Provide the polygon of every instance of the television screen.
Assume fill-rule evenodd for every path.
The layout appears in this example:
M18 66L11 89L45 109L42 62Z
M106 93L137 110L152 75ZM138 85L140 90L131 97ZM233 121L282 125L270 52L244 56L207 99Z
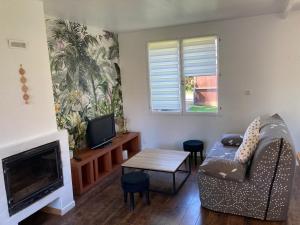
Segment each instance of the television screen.
M88 120L87 131L87 142L89 147L93 149L101 146L111 141L112 138L116 136L115 127L114 114L110 114L108 115L102 116L89 121Z

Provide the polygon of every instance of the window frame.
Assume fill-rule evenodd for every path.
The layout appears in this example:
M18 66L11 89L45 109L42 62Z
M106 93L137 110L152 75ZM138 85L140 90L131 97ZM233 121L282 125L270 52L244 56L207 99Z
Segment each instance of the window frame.
M180 69L181 85L181 94L182 92L181 98L182 110L182 114L189 115L198 115L196 114L205 115L218 115L220 112L221 106L220 108L219 99L219 46L220 38L216 35L208 35L206 36L199 36L188 38L182 38L178 41L180 41L180 65L181 71ZM217 57L216 55L217 64L216 69L217 89L217 101L218 103L216 112L195 112L187 111L186 109L185 88L185 77L184 72L183 49L183 41L187 39L200 38L207 38L209 37L214 38L217 40L216 47L216 51Z
M148 88L149 108L150 112L154 114L175 115L200 115L215 116L219 115L222 108L220 104L219 90L220 90L219 80L220 74L220 50L219 52L221 38L217 35L207 35L203 36L186 37L175 39L169 39L159 40L147 41L146 45L147 63L147 69L148 71L147 76ZM192 112L186 110L185 89L185 81L183 61L183 41L187 39L200 38L207 38L210 37L214 37L216 40L216 50L217 58L216 56L217 63L216 70L217 70L216 74L217 84L217 101L218 103L216 112ZM179 46L178 50L179 52L179 62L178 69L179 67L180 90L179 94L180 98L181 110L178 112L166 111L155 111L152 109L151 86L150 68L149 55L149 44L157 42L163 42L166 41L177 41Z
M180 57L181 51L181 44L179 39L166 39L168 40L152 41L148 41L146 45L147 63L147 68L148 72L147 74L148 90L148 94L149 104L148 104L150 112L154 114L167 114L178 115L182 114L183 105L182 104L182 86L181 81L182 83L181 76L181 55ZM169 42L167 41L172 41L177 42L178 46L178 57L179 65L178 63L179 79L179 85L180 107L180 111L156 111L152 109L152 100L151 85L150 66L149 49L149 45L150 43L161 42Z

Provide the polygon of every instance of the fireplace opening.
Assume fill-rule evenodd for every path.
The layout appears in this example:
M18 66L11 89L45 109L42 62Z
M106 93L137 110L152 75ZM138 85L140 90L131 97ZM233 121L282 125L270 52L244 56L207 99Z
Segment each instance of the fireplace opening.
M57 189L63 186L62 164L61 161L59 141L55 141L15 155L2 159L5 184L9 212L10 216L18 212Z

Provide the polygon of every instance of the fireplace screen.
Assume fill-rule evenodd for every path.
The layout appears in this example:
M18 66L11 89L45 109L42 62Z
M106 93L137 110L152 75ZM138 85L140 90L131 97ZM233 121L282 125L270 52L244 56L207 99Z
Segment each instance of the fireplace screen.
M2 160L3 164L4 176L9 210L9 214L12 215L57 189L63 185L62 169L59 141L56 141L12 156Z

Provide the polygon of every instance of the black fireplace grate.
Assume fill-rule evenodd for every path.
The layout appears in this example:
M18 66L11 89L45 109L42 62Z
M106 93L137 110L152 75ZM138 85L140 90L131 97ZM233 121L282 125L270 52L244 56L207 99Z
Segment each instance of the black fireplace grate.
M31 149L9 157L2 159L5 184L9 212L10 216L16 213L39 200L40 199L63 186L63 180L62 165L59 141L55 141L50 143Z

